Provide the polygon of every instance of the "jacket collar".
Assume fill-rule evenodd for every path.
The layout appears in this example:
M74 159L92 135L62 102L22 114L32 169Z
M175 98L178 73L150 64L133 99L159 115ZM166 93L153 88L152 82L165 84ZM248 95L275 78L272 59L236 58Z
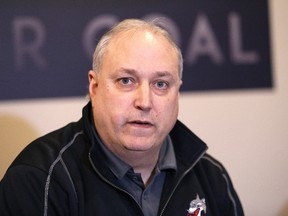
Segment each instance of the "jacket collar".
M208 148L206 144L188 128L180 121L178 119L175 125L170 133L170 136L172 140L175 152L176 158L178 162L183 164L184 167L193 165L206 151Z

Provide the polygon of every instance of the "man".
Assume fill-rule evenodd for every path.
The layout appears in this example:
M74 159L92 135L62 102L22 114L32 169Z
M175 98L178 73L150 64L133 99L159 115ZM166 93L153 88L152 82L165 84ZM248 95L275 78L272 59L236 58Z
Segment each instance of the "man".
M177 119L179 90L182 82L182 54L166 31L152 23L147 23L141 20L129 19L121 22L101 38L95 50L93 61L93 70L89 71L89 89L90 101L83 109L83 116L79 122L72 123L33 142L17 157L8 170L1 183L0 196L0 216L17 215L73 215L77 216L104 215L143 216L170 215L208 215L212 216L243 215L242 207L228 175L222 165L205 153L207 146Z

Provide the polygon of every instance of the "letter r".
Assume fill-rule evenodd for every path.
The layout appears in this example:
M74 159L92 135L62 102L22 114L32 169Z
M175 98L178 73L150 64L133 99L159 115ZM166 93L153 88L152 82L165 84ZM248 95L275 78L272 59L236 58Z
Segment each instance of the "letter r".
M41 68L46 67L47 63L43 56L40 53L40 49L43 45L45 38L45 30L41 22L35 18L33 17L18 17L14 19L13 24L14 45L15 58L16 68L19 69L23 68L24 64L24 59L25 55L30 56L30 57L38 68ZM28 29L33 32L34 36L32 41L26 41L25 43L24 35L24 31Z

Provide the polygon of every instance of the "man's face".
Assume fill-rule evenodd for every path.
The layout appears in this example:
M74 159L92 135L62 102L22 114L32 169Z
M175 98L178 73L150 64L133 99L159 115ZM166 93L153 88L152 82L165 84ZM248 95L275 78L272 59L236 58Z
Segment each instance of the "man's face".
M174 125L178 115L178 105L179 89L181 85L178 68L178 58L175 51L169 43L162 37L154 35L148 32L126 32L119 35L111 41L108 47L108 51L104 57L102 66L99 72L89 71L89 78L90 81L89 88L93 111L94 120L96 128L104 144L116 154L121 154L126 151L148 151L159 150L162 143Z

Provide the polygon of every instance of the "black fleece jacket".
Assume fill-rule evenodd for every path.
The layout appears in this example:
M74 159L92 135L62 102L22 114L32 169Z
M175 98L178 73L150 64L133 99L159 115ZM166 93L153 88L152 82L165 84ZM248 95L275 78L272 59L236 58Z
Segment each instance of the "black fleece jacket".
M78 122L69 124L34 141L23 150L8 169L0 185L0 216L7 216L92 216L119 216L139 216L143 215L141 208L130 194L121 187L106 165L100 148L92 133L91 112L91 104L89 103L83 109L83 116ZM178 120L170 134L174 147L177 163L177 171L167 172L159 208L158 215L167 216L186 216L191 201L198 195L200 199L205 199L206 208L206 216L244 216L240 202L228 174L222 165L206 153L207 146L201 140Z

